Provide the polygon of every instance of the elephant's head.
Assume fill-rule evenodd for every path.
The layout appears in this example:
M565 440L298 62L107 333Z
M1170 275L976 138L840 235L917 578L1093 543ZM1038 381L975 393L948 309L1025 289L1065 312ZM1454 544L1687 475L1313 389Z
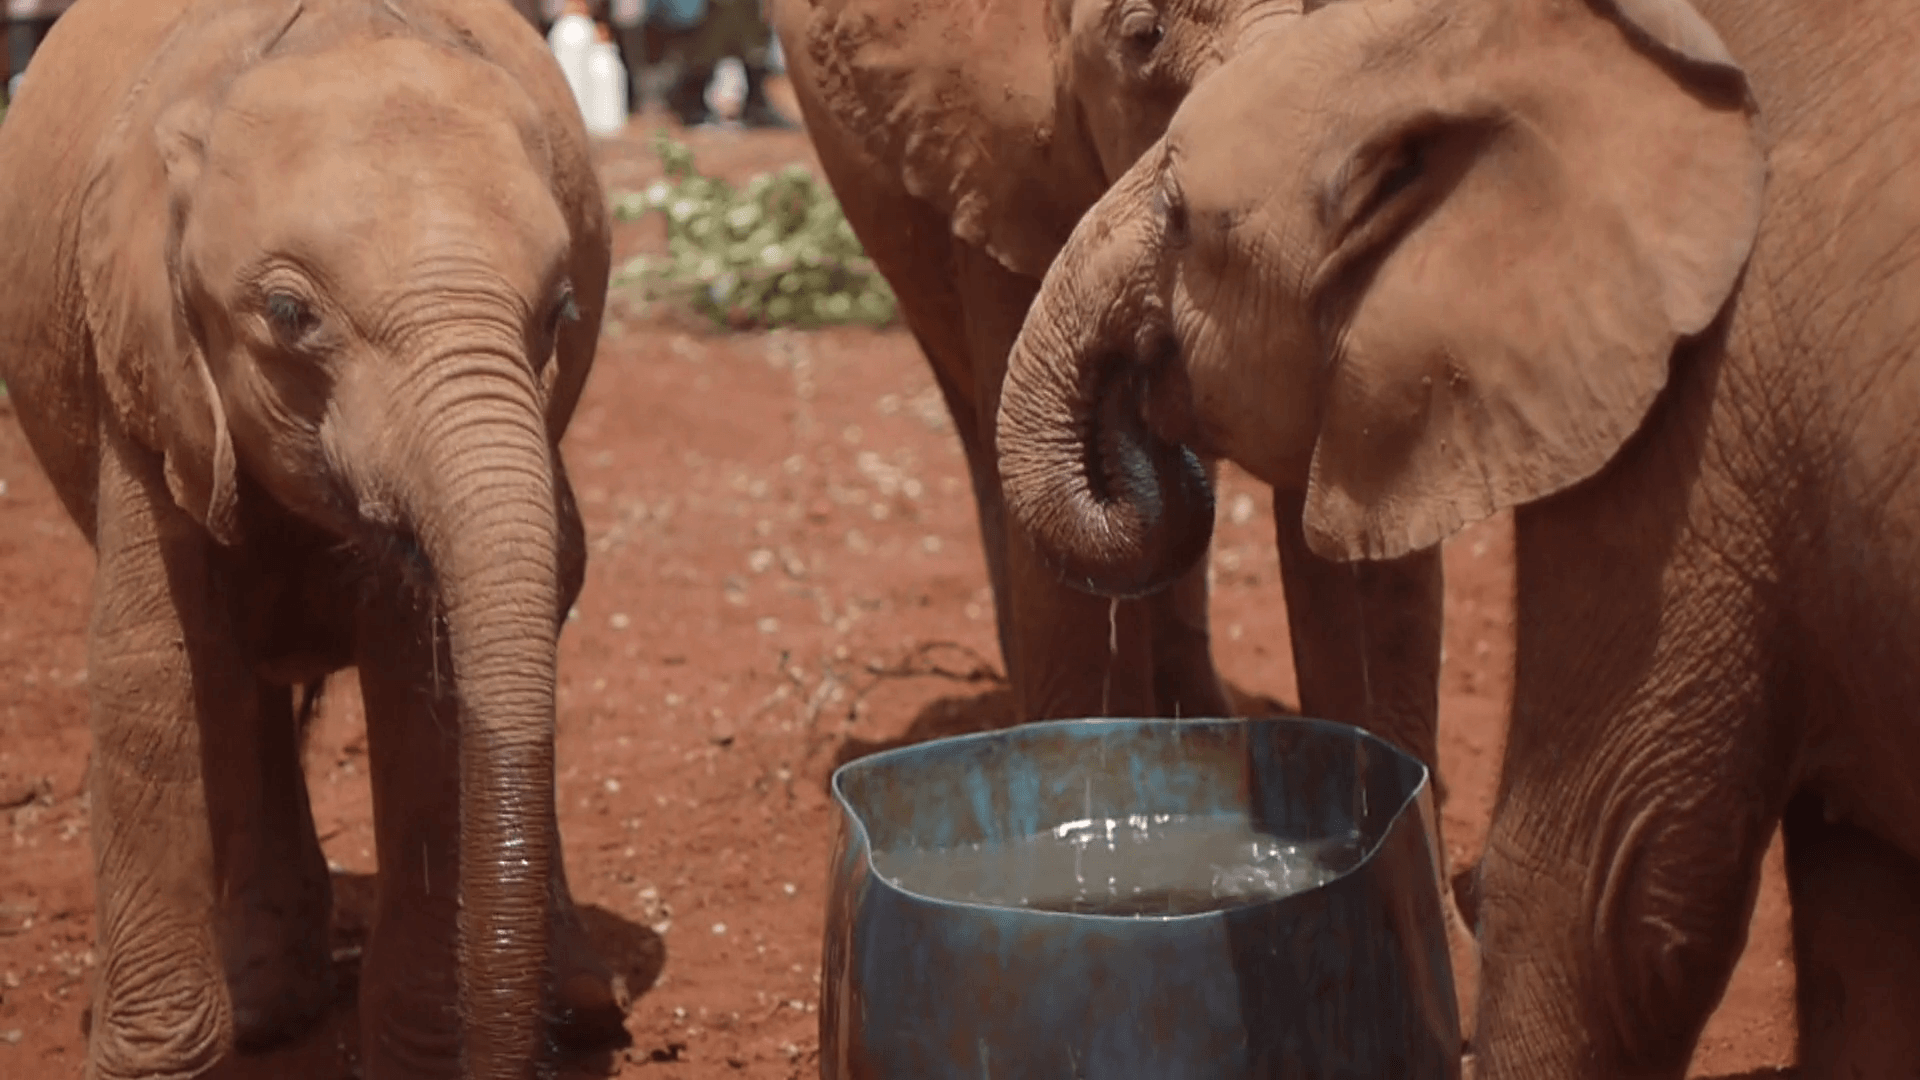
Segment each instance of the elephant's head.
M1180 509L1205 503L1188 448L1230 459L1277 488L1306 492L1305 531L1313 550L1331 559L1390 558L1428 547L1501 509L1544 497L1594 475L1635 431L1664 385L1675 344L1710 327L1729 299L1756 236L1766 173L1745 75L1687 0L1342 0L1246 47L1187 98L1165 135L1081 222L1046 278L1011 359L999 421L1000 466L1011 511L1075 580L1098 592L1133 593L1166 581L1203 549L1212 518Z
M831 109L848 129L860 133L876 161L899 162L907 189L948 216L957 237L979 246L1008 268L1036 279L1042 275L1083 211L1160 136L1188 90L1232 52L1237 42L1271 21L1297 18L1301 0L944 0L904 6L896 0L781 0L796 12L782 33L795 51L806 50Z
M607 279L605 218L580 218L575 194L599 203L577 114L542 106L553 87L528 87L460 41L366 25L300 24L299 5L235 4L167 47L96 156L78 244L89 329L112 405L135 437L161 455L173 498L221 544L247 542L248 500L270 500L338 537L421 594L443 617L461 715L460 973L468 1076L519 1076L535 1051L547 942L556 646L564 588L557 557L570 511L554 445L591 360Z

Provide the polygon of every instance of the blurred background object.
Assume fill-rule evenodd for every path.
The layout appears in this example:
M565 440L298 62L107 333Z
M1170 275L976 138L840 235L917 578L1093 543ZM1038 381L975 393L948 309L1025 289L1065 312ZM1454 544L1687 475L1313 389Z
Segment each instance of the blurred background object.
M5 0L6 20L6 95L9 102L17 94L29 61L58 17L71 6L72 0Z
M799 125L767 97L767 79L785 68L765 13L763 0L510 0L551 43L585 110L584 67L593 39L584 25L560 28L567 16L582 16L603 27L614 44L625 77L627 110L631 116L644 112L650 103L662 106L683 126L736 123L752 129L799 130ZM578 57L578 66L568 66L572 57Z

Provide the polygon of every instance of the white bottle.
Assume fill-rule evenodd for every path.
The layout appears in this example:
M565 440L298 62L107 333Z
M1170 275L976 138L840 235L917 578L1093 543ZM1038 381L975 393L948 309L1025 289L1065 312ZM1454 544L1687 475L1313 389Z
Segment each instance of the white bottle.
M729 119L736 117L742 109L746 91L746 82L744 65L738 57L728 56L721 59L717 64L704 96L709 108L715 115Z
M582 110L587 130L596 137L617 134L627 123L628 77L614 42L601 29L599 39L591 44L586 63L586 76Z
M584 5L569 4L567 11L556 20L548 35L549 45L572 91L577 104L585 115L588 80L588 59L597 34L594 22L582 9Z

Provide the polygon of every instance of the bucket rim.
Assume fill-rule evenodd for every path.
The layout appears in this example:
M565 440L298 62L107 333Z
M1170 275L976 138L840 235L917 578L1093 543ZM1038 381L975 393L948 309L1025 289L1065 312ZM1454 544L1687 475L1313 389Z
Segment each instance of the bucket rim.
M1314 717L1269 715L1253 717L1075 717L1026 722L1003 728L937 738L873 753L835 767L829 784L844 823L867 862L867 879L889 892L919 904L960 913L991 913L1000 918L1090 920L1132 925L1186 923L1197 920L1222 919L1232 914L1291 902L1336 886L1368 867L1408 813L1431 795L1434 771L1416 757L1356 725ZM909 889L880 873L873 865L873 845L865 820L852 804L843 784L848 777L938 750L946 750L971 743L1039 735L1051 731L1100 728L1116 731L1194 727L1286 727L1316 730L1324 734L1351 738L1416 767L1416 778L1387 819L1393 823L1379 833L1353 865L1321 883L1288 894L1210 910L1180 914L1142 915L1052 911L1007 904L940 897ZM1424 827L1432 844L1432 821Z

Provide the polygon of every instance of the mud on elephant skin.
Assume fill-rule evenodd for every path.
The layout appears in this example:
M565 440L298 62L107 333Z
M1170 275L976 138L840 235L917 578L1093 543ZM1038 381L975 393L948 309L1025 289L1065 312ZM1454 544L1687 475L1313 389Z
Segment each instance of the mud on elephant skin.
M1920 999L1906 958L1920 935L1920 735L1920 491L1909 481L1920 464L1920 266L1909 162L1920 141L1920 79L1909 59L1920 16L1912 6L1866 0L1810 24L1796 5L1770 0L1371 0L1319 4L1292 27L1248 45L1188 97L1166 133L1082 220L1047 276L1011 359L999 431L1009 511L1045 544L1101 574L1135 553L1186 549L1181 537L1133 537L1137 501L1191 474L1102 486L1112 447L1139 461L1178 461L1177 447L1229 459L1297 498L1298 527L1312 549L1339 561L1404 557L1508 507L1515 515L1517 654L1504 770L1478 879L1477 1075L1482 1078L1680 1078L1741 950L1770 838L1783 821L1798 973L1801 1077L1890 1075L1920 1059ZM1206 521L1163 516L1158 528L1203 532Z
M619 1006L567 892L553 798L556 636L585 571L581 527L557 448L591 366L608 281L609 224L576 106L545 45L504 0L80 0L52 31L0 137L0 372L33 450L97 557L89 637L92 824L99 956L86 1070L90 1077L201 1075L231 1053L292 1037L325 1006L330 890L298 759L294 689L357 665L368 718L381 891L361 992L366 1076L528 1077L547 1039L619 1031Z
M856 233L900 297L901 309L936 377L968 458L1003 654L1019 720L1094 715L1231 716L1240 704L1222 684L1212 660L1205 567L1195 566L1169 582L1146 574L1129 583L1118 603L1067 580L1007 514L996 464L996 415L1010 349L1044 273L1083 213L1160 135L1183 98L1261 27L1285 27L1299 18L1299 0L772 0L773 19L811 140ZM1356 570L1316 556L1295 530L1281 529L1281 560L1302 712L1362 724L1434 763L1439 659L1438 616L1429 638L1386 642L1364 634L1363 627L1388 625L1388 610L1410 598L1438 605L1439 562L1425 553Z

